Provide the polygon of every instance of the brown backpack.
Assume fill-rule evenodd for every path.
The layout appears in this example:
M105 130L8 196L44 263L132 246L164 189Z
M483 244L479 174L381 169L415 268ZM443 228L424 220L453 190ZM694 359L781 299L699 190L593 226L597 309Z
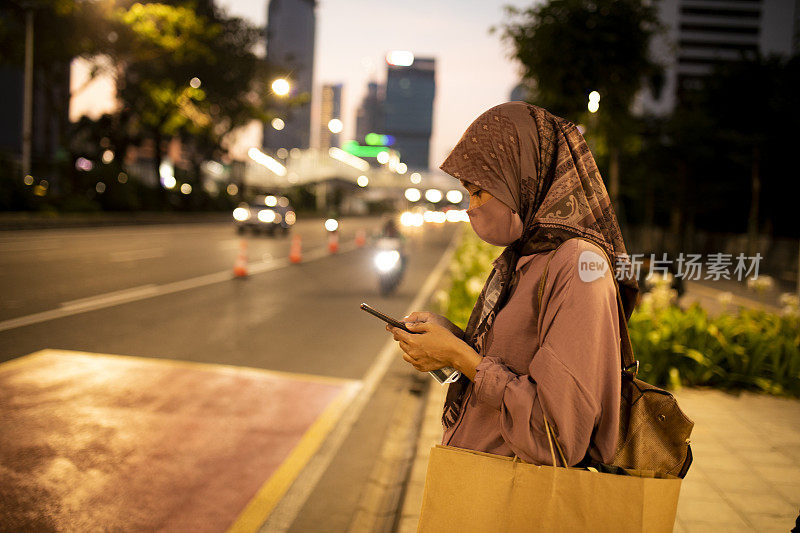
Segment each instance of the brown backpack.
M617 296L621 344L622 372L619 433L617 448L610 465L623 468L652 471L664 474L670 474L684 478L692 462L692 456L689 437L695 423L681 411L672 393L647 383L637 378L639 363L634 357L618 284L612 270ZM548 259L538 289L538 309L540 309L549 263L555 252ZM609 267L613 263L605 253Z

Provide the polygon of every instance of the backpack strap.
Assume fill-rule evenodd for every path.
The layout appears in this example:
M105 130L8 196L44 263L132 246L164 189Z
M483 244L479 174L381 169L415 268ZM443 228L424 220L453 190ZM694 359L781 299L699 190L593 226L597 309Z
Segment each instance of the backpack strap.
M630 338L618 283L612 269L612 264L604 248L597 246L602 250L610 269L612 277L614 281L618 308L621 353L622 375L631 379L635 378L638 373L639 361L635 359ZM575 239L581 239L596 245L591 240L580 237L574 237L563 242L552 252L548 258L542 275L540 279L537 294L537 314L540 312L544 289L550 262L560 246L569 241Z

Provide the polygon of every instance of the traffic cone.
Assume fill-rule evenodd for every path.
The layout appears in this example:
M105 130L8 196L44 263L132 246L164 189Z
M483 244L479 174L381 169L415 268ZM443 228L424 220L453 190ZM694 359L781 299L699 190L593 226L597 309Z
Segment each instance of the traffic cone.
M238 255L234 265L233 271L234 277L239 278L244 278L248 276L247 244L247 241L244 239L240 239L240 247Z
M356 233L355 239L355 243L357 247L363 247L366 242L366 233L364 229L359 229Z
M328 245L328 249L330 253L337 253L339 245L338 238L338 231L333 231L329 232Z
M302 260L302 244L300 235L295 234L292 240L289 257L291 263L300 263Z

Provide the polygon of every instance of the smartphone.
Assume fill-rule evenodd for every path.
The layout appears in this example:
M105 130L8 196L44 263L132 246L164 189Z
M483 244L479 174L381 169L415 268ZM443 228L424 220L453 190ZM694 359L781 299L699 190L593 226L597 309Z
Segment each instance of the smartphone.
M393 326L402 329L407 332L412 333L405 325L406 324L396 319L390 317L378 311L365 303L361 303L360 308L376 317Z
M428 372L441 384L449 384L459 379L461 375L459 371L449 367L445 367L440 369ZM380 312L365 303L361 303L360 308L394 327L397 327L405 331L414 334L405 325L404 323Z

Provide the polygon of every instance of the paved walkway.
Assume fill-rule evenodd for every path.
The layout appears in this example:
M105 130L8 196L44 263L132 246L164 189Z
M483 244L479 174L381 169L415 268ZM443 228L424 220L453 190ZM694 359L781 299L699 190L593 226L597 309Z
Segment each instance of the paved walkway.
M0 531L255 531L346 410L359 385L350 380L217 365L57 350L46 350L0 364Z
M730 394L715 390L686 388L674 393L682 409L695 423L692 437L693 464L683 482L674 532L726 531L731 532L786 532L791 529L800 510L800 400L781 398L752 393ZM440 415L446 389L432 381L414 464L410 476L398 531L402 533L415 532L421 504L429 450L441 440Z

